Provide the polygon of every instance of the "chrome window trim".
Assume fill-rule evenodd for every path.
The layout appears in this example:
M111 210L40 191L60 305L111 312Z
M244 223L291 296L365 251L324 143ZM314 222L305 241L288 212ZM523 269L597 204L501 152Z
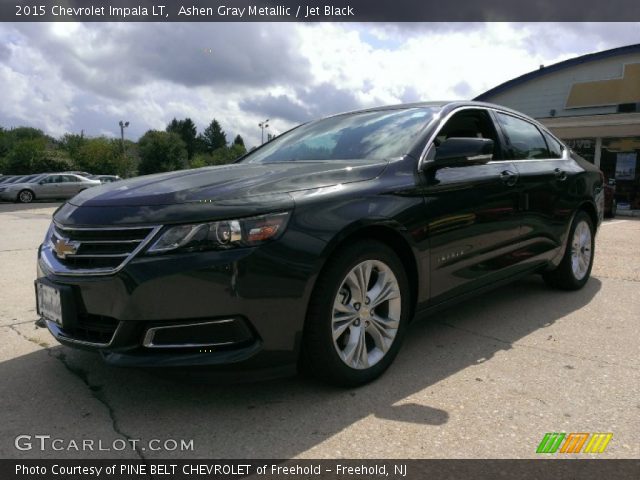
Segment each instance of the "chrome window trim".
M197 343L167 344L157 345L153 343L153 339L157 331L160 330L172 329L204 325L230 323L236 320L232 318L230 319L225 319L209 321L184 324L179 324L153 327L149 328L145 334L143 341L143 346L147 348L192 348L205 347L222 346L234 344L235 342L202 343Z
M563 156L558 159L537 159L509 160L500 160L492 161L489 163L508 162L557 160L565 160L569 158L569 149L565 144L538 122L523 115L508 110L482 105L463 105L455 108L439 121L437 126L424 147L418 162L418 172L422 171L426 163L433 162L426 159L435 139L444 126L454 114L464 110L483 110L489 112L495 112L510 115L532 124L541 130L543 130L561 144L563 148ZM496 128L495 122L492 117L492 122Z
M160 225L147 225L120 227L103 227L99 226L93 227L63 227L54 221L53 224L62 230L102 231L114 231L129 230L152 229L145 238L141 240L137 247L129 253L117 267L111 268L81 269L72 269L67 267L58 261L52 249L52 245L49 238L43 243L41 248L40 257L46 265L50 272L62 276L98 276L113 275L121 270L142 250L152 241L163 227ZM91 256L97 258L97 254Z

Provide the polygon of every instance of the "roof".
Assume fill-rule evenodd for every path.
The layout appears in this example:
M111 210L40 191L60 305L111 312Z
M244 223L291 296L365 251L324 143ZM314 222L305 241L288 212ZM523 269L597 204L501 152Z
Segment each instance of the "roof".
M588 54L563 61L525 74L501 84L477 96L474 100L484 101L489 99L493 96L501 93L515 87L548 74L556 72L570 68L574 66L609 58L634 53L640 53L640 44L633 44L599 52Z

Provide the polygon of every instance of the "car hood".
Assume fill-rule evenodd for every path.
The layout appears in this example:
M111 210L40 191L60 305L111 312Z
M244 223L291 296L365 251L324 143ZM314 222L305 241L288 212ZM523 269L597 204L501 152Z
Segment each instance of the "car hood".
M144 176L102 185L82 192L68 202L77 207L94 206L147 206L170 205L189 203L214 203L220 201L269 195L330 186L367 180L377 177L387 165L387 161L358 161L333 160L329 161L309 161L261 164L252 164L240 163L214 167L209 167Z

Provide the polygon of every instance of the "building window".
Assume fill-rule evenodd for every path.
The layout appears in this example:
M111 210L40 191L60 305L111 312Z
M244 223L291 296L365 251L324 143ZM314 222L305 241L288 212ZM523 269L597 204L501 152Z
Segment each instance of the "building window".
M565 144L579 155L584 158L591 163L594 163L596 139L594 138L584 138L580 139L572 139L564 140Z
M617 107L617 112L620 113L629 113L640 112L640 103L627 103L623 104L619 104Z
M601 169L607 179L615 179L616 189L615 195L619 209L640 209L640 137L625 137L621 138L605 138L602 140L601 159Z

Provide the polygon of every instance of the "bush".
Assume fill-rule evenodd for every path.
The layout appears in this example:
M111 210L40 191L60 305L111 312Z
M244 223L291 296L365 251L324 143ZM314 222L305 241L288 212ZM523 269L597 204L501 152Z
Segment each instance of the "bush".
M43 137L34 139L28 139L17 141L10 150L6 158L6 165L7 173L18 175L25 175L34 172L34 167L43 163L45 158L46 143Z
M173 133L150 130L139 139L139 149L140 163L138 169L140 175L162 172L172 171L187 168L187 152L186 145L178 135Z

